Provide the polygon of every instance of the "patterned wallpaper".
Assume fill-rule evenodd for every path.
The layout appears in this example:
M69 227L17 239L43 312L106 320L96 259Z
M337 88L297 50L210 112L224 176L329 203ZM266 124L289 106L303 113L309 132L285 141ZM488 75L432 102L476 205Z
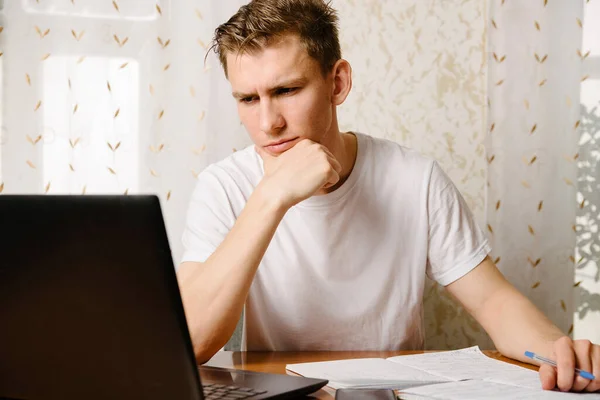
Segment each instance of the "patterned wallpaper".
M340 29L343 55L353 66L354 86L348 100L340 109L341 129L355 130L396 141L437 159L458 187L476 216L480 226L484 227L485 207L486 165L484 150L486 107L486 2L478 0L425 2L418 0L334 0L333 5L340 11ZM493 345L482 328L437 285L431 283L426 287L425 314L427 348L453 348L477 344L487 349Z
M1 16L0 55L3 100L0 139L0 193L159 193L176 261L180 258L182 232L187 202L199 170L250 143L237 118L227 82L212 56L205 66L203 58L214 27L228 18L245 0L180 2L24 0L7 3ZM437 159L456 183L479 220L483 224L486 168L482 142L485 129L485 3L479 0L451 0L431 2L416 0L333 0L333 4L340 12L342 50L354 69L354 89L339 113L342 129L355 130L396 141ZM428 286L426 304L427 348L445 348L488 343L480 328L434 285Z
M201 169L250 143L237 118L227 82L212 56L204 65L204 56L214 28L228 18L245 0L218 1L191 0L186 2L105 0L92 2L55 0L7 1L0 17L0 66L2 109L0 124L0 193L157 193L161 198L175 259L179 260L185 211L196 176ZM488 47L488 3L499 13L494 29L505 29L502 19L510 20L510 11L498 9L504 0L333 0L333 4L340 12L342 52L354 68L354 89L339 112L341 127L391 139L437 159L461 191L482 227L486 226L487 161L484 146L489 131L487 109L488 67L498 73L504 51L499 51L495 61ZM492 344L481 328L432 283L426 289L426 348L455 348L477 343L486 349ZM539 75L550 62L552 54L543 67L544 41L539 41L538 59L529 57ZM532 19L545 28L544 9L533 10L541 16ZM531 269L523 282L530 282L541 269ZM562 304L554 302L552 308L562 310Z

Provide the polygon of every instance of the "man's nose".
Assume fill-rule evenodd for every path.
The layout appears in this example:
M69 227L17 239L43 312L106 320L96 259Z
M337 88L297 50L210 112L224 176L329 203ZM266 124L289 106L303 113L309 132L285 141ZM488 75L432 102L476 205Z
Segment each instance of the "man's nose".
M272 135L277 134L285 125L285 121L277 105L272 102L273 101L261 101L260 106L260 128L265 134Z

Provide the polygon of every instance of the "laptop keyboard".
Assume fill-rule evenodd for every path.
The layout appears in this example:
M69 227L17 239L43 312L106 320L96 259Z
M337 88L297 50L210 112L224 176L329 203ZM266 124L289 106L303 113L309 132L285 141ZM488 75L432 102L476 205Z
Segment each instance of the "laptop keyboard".
M255 390L255 389L244 387L221 385L223 384L203 384L203 389L205 400L228 399L226 400L241 399L250 398L257 395L262 394L267 392L265 391Z

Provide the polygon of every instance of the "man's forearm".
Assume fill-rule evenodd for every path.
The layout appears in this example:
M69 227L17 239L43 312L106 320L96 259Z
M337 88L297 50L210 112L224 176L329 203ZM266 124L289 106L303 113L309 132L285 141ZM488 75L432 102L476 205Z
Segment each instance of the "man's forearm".
M178 272L178 277L187 319L197 359L201 363L206 361L225 344L233 332L240 316L255 273L274 234L286 211L275 199L269 198L259 185L248 201L232 229L218 248L204 263L183 263Z
M540 367L540 378L544 389L551 389L557 386L562 390L580 391L584 389L591 391L600 390L600 382L593 382L581 377L574 377L575 366L595 372L600 364L600 346L594 345L588 340L573 341L565 335L524 296L505 279L488 256L475 268L446 287L476 319L491 337L498 349L503 355L520 361L535 364L523 354L528 350L557 361L557 369L546 365Z
M480 311L482 315L479 319L486 330L490 335L499 351L506 356L523 362L532 363L532 360L524 356L524 351L528 350L545 356L552 357L553 343L564 335L533 303L512 286L507 285L492 296Z

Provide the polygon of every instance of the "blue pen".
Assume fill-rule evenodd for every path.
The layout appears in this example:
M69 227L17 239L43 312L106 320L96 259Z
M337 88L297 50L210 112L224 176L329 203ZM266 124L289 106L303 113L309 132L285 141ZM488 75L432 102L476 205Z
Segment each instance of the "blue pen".
M557 366L556 362L554 361L538 355L534 353L529 351L525 351L525 356L538 361L551 365L555 367ZM595 380L595 376L592 373L575 368L575 372L580 376L586 379L593 380Z

